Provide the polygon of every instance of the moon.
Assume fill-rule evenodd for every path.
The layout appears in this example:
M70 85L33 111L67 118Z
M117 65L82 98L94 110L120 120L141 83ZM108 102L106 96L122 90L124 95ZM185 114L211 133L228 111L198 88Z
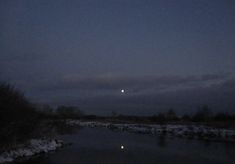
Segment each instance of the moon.
M124 93L126 91L123 89L122 88L121 93Z

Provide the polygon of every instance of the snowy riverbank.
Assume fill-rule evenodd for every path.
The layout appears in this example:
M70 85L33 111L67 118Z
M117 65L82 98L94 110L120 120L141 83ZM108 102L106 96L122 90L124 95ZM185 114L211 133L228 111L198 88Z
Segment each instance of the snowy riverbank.
M54 151L55 150L63 145L63 142L60 140L52 139L54 140L36 139L31 139L28 144L22 145L21 147L14 150L6 151L0 154L0 163L11 162L19 158L32 156L38 154L42 153L46 153L50 151Z
M233 129L222 129L216 128L200 125L174 125L168 124L164 125L152 124L119 124L113 123L91 122L83 122L76 120L70 120L66 123L70 125L75 125L91 127L105 127L114 130L126 131L130 132L146 134L166 135L180 137L184 138L197 139L213 141L223 141L227 142L227 141L235 143L235 130Z

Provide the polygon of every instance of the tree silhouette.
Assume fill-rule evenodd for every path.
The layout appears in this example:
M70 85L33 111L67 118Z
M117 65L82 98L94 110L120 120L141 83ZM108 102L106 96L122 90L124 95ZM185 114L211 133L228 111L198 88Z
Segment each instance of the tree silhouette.
M5 145L9 143L16 143L20 141L22 141L26 139L32 135L39 121L39 118L36 111L35 111L33 106L28 101L21 92L16 89L12 86L8 84L4 83L1 83L0 86L0 143L1 145Z

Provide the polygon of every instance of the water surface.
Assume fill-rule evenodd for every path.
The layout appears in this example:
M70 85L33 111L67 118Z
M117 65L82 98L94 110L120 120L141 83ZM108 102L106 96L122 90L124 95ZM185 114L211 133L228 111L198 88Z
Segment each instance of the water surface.
M137 164L154 164L158 163L163 164L183 163L198 164L235 164L235 145L222 143L210 143L201 141L184 139L142 134L137 134L126 132L117 132L104 128L81 128L76 133L59 136L66 142L71 142L72 146L67 146L55 152L33 158L27 161L20 163L51 164L124 164L128 164L132 163ZM125 149L120 149L122 144Z

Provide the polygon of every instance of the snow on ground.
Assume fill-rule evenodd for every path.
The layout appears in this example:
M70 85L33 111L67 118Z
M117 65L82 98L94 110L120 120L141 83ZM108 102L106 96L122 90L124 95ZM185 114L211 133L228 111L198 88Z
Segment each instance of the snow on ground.
M130 132L148 134L167 135L180 137L189 138L201 139L215 141L230 141L235 142L235 130L227 129L220 129L207 126L200 125L170 125L148 124L123 124L95 122L83 122L76 120L69 120L68 119L67 124L71 125L75 125L91 127L105 127L114 130L128 131Z
M18 158L32 156L41 153L46 153L46 152L55 150L63 145L63 142L60 140L51 140L35 139L31 139L28 145L26 145L21 148L19 148L15 150L6 151L0 154L0 163L11 162Z

